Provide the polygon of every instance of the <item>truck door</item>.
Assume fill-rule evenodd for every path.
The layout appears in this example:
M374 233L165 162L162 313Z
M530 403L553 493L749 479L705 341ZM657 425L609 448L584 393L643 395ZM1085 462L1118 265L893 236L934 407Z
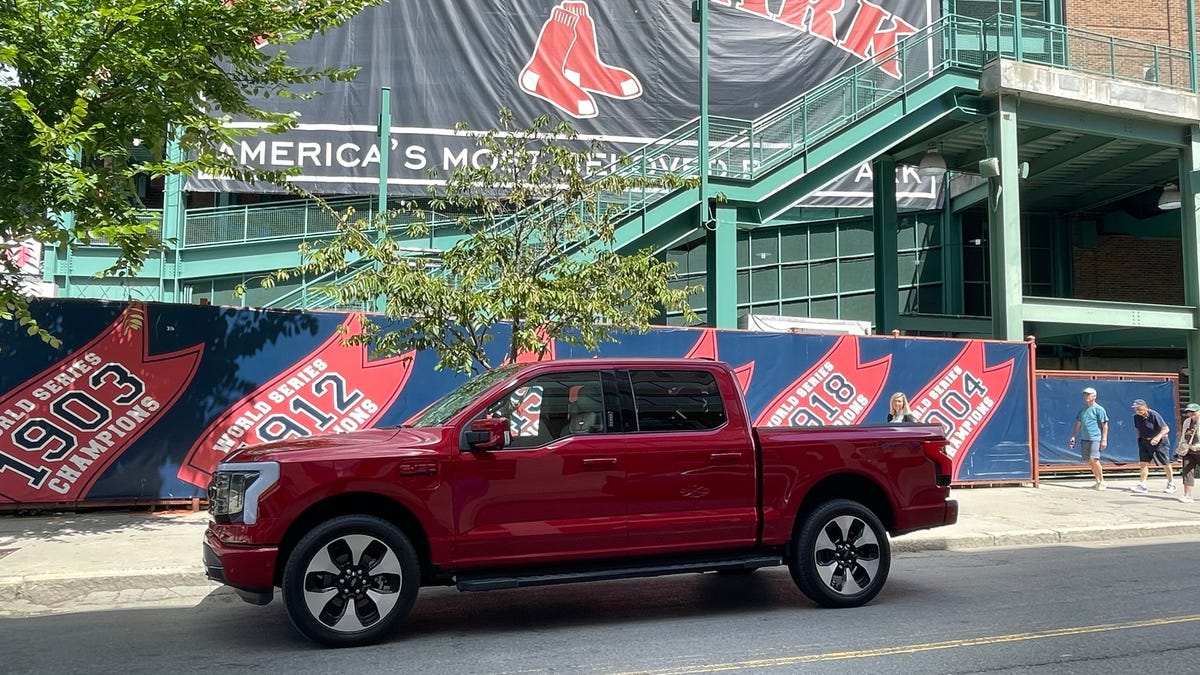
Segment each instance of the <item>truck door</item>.
M706 370L632 370L617 375L624 394L621 405L633 423L627 428L629 541L631 554L650 554L662 549L715 549L751 545L757 537L757 490L755 451L745 420L731 419L713 373Z
M460 451L454 464L453 511L458 561L466 566L516 564L623 553L627 543L624 496L625 464L624 437L616 432L614 413L606 403L600 371L550 373L522 383L495 400L481 416L508 416L513 441L505 448L491 451Z

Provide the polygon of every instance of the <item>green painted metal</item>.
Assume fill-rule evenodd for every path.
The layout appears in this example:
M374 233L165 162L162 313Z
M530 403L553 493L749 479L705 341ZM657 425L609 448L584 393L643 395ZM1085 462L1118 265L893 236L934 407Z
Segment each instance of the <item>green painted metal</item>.
M992 337L992 322L990 318L986 318L956 315L923 314L901 314L897 317L895 327L905 333L916 332L937 333L942 334L946 333L961 336L969 336Z
M1184 278L1184 302L1193 309L1194 322L1200 326L1200 316L1196 316L1200 303L1200 201L1196 198L1200 189L1200 126L1194 125L1190 128L1190 144L1181 154L1179 165L1180 180L1179 187L1182 196L1180 212L1181 222L1181 236ZM1191 331L1186 336L1187 356L1192 392L1196 391L1195 384L1200 376L1200 331Z
M706 291L707 309L707 325L718 328L737 328L737 215L735 209L727 207L717 207L716 217L711 225L706 225L707 259Z
M1187 0L1186 4L1188 43L1189 69L1188 74L1191 91L1197 91L1197 43L1196 10L1194 0Z
M893 158L885 155L877 158L872 162L873 179L873 261L875 273L875 332L886 333L896 327L899 313L898 233L897 229L896 182L891 177L895 176L896 165Z
M1079 326L1144 328L1162 330L1195 330L1198 326L1195 306L1174 306L1072 299L1031 297L1027 296L1023 299L1022 314L1024 321L1053 324L1075 324Z
M1019 190L1016 99L1007 95L1000 95L1000 112L988 120L988 147L999 160L1000 177L989 179L989 236L991 307L995 336L1007 340L1023 340L1024 333L1021 303L1023 292L1021 244L1021 219Z
M1181 148L1188 142L1178 123L1160 122L1147 118L1060 107L1027 99L1020 102L1020 111L1023 124L1070 131L1079 133L1125 139L1153 145Z
M709 179L711 168L709 157L710 151L709 82L709 0L693 0L693 15L699 26L699 74L700 94L699 107L697 161L699 166L698 215L700 226L707 227L710 216L708 208L709 188ZM708 306L714 307L711 301Z

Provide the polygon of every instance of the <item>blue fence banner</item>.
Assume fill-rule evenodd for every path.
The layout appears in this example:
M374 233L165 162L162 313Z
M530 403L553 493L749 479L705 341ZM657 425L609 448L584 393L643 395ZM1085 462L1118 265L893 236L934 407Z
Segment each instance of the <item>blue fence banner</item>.
M1133 400L1144 399L1150 408L1160 413L1171 429L1166 448L1175 448L1176 433L1181 423L1178 402L1177 375L1160 375L1101 373L1078 374L1059 371L1038 371L1036 379L1038 454L1039 466L1050 468L1085 464L1078 445L1073 449L1067 446L1078 415L1084 406L1082 389L1089 387L1097 390L1097 404L1103 406L1109 418L1108 444L1101 454L1101 464L1120 464L1138 463L1139 456L1131 406Z
M0 503L19 504L185 499L201 496L217 463L235 448L269 441L400 424L465 380L465 375L435 369L435 353L416 351L374 359L365 347L344 345L344 338L361 330L363 315L340 312L302 312L172 304L114 303L91 300L38 300L31 307L36 318L60 335L64 345L55 350L8 321L0 333ZM1035 477L1031 345L993 341L768 333L692 328L657 328L642 334L625 334L593 353L569 344L549 344L552 357L632 356L718 359L732 364L757 425L784 426L885 423L892 392L906 392L919 422L941 424L948 438L957 482L1022 482ZM500 334L492 346L494 363L500 363L507 336ZM1145 388L1122 391L1122 402L1135 394L1159 404Z

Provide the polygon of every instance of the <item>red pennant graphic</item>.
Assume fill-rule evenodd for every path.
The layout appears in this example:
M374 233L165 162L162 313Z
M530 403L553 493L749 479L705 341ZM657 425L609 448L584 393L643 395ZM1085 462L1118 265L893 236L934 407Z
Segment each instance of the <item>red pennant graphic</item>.
M702 359L719 360L717 347L716 330L711 328L701 330L701 336L685 356L688 359ZM754 372L754 361L734 368L734 374L743 392L748 391Z
M858 340L852 336L844 336L839 338L830 351L807 371L776 396L755 421L755 426L815 426L842 425L859 423L878 398L890 370L891 354L868 364L860 364Z
M547 348L544 354L539 355L537 351L519 351L515 363L532 363L547 360L554 360L556 357L556 342L546 334L544 328L538 328L536 332L541 341Z
M84 498L98 477L164 415L192 381L203 351L203 344L159 356L149 356L147 331L139 325L144 323L144 305L130 304L115 321L90 342L0 398L0 501L23 503L75 501Z
M937 376L919 393L910 399L912 413L918 421L941 424L948 442L948 451L954 461L953 470L956 477L966 451L990 420L995 409L1003 399L1010 383L1014 364L1012 359L991 368L985 367L983 342L971 343Z
M411 374L415 351L369 363L367 346L345 346L344 339L362 333L361 316L353 315L344 322L345 332L337 331L315 350L230 407L213 421L190 449L178 473L181 479L198 486L206 486L216 465L230 452L243 446L306 436L345 432L372 427L386 412L403 390Z

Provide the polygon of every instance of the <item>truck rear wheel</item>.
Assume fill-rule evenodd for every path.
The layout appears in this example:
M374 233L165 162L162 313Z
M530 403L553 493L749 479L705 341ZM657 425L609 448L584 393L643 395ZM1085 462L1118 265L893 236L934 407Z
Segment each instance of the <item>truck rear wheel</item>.
M348 515L334 518L319 525L302 538L291 553L284 569L282 595L290 620L302 634L324 645L338 647L369 644L388 636L408 614L415 600L420 583L420 566L413 546L401 530L383 519L365 515Z
M823 607L855 607L867 603L879 593L885 583L890 567L890 548L886 531L878 517L869 509L855 501L840 499L822 504L808 515L795 535L789 567L793 579L801 591L811 600Z

